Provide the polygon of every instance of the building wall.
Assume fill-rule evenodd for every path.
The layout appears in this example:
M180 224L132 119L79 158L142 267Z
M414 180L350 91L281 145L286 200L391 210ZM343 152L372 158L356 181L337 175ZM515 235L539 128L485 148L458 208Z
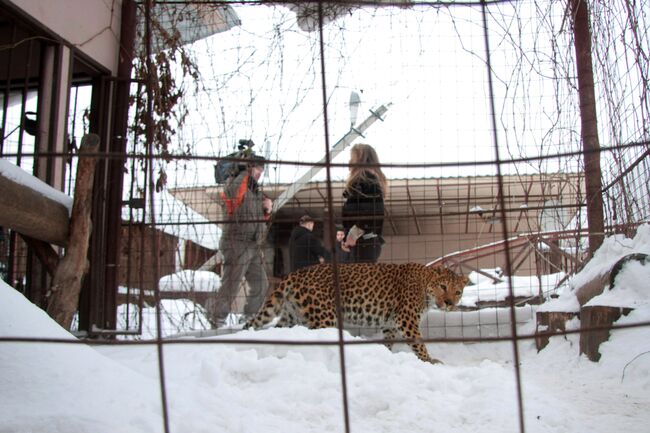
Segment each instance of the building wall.
M101 0L7 0L39 22L74 47L78 49L115 74L117 70L122 0L109 1Z
M427 235L426 237L416 236L394 236L387 237L379 262L395 263L416 262L426 264L449 254L474 248L478 246L475 238L459 238L449 235ZM505 252L496 252L483 257L478 258L468 263L473 267L481 269L491 269L499 267L505 270L506 262ZM535 275L537 270L533 255L529 255L524 262L514 274L518 275ZM497 233L491 242L487 240L483 245L503 240ZM511 256L511 258L520 250L516 249ZM465 273L470 272L465 269Z
M154 231L148 227L143 229L138 226L122 227L120 255L120 261L118 273L118 284L124 287L150 289L155 288L156 278L176 272L176 256L178 245L178 238L161 231ZM156 250L153 235L158 236L158 249ZM154 258L157 254L158 270L154 266Z
M384 238L386 242L383 246L379 262L390 263L400 263L413 262L426 264L446 255L487 245L504 240L501 223L491 224L471 215L469 224L465 224L464 216L461 218L455 217L445 220L442 229L439 220L433 222L427 219L420 219L421 234L412 233L401 235L392 235L387 228L388 224L384 224ZM274 271L268 273L277 277L286 275L289 271L289 253L288 240L291 226L287 225L270 239L276 249L273 253L277 262L277 256L281 255L281 263L279 269L268 267ZM506 261L504 253L494 253L470 262L471 266L483 269L505 267ZM535 275L537 271L534 255L530 255L518 268L516 275ZM329 236L322 222L317 222L313 233L321 239L326 248L330 247ZM509 221L510 232L509 237L525 232L532 225L528 222L519 224L519 231L515 232L511 229L516 226L515 221ZM408 231L415 232L414 227L409 226ZM511 256L515 256L519 252L518 248Z

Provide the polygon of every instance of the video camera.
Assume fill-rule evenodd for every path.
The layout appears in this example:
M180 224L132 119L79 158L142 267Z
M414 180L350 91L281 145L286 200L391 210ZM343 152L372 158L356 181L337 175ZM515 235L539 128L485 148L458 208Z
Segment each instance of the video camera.
M252 139L240 139L239 142L238 146L238 150L241 152L246 152L248 151L252 153L252 148L255 145Z
M246 169L246 163L227 159L221 159L215 165L215 180L217 184L222 184L226 182L228 178L236 176L243 170ZM237 147L237 151L226 156L226 158L249 159L260 159L252 150L255 144L252 139L240 139Z

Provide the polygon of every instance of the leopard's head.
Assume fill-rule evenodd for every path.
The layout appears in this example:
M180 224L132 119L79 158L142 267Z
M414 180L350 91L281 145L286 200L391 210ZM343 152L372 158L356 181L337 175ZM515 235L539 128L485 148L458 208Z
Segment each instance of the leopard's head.
M436 305L439 309L448 310L453 310L461 300L464 288L469 283L469 278L455 273L445 267L431 269L437 275L432 280L428 289L433 292Z

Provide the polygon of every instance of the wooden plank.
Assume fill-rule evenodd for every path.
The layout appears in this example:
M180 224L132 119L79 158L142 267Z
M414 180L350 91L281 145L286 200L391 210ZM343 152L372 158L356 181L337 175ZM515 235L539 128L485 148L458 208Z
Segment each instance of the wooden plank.
M478 301L475 306L461 306L456 307L456 311L475 311L487 308L510 308L513 304L514 306L531 305L540 305L544 302L543 298L536 296L517 296L513 298L507 295L503 301Z
M206 300L215 296L215 292L207 291L160 291L160 300L173 300L186 299L201 305L205 305ZM153 290L140 291L139 289L132 289L130 294L121 293L117 295L117 304L121 305L129 303L133 304L140 305L140 293L143 293L143 303L149 306L154 306L156 302Z
M565 312L545 311L536 313L536 328L535 339L537 350L539 351L546 347L551 336L556 333L564 333L566 330L566 322L578 316L578 312Z
M578 263L577 259L573 256L560 249L556 242L557 242L557 239L553 239L549 240L539 236L539 241L545 244L555 253L565 258L570 261L575 265L579 264Z
M603 306L585 306L580 309L581 330L580 335L580 353L586 355L589 360L596 362L600 360L599 345L609 339L609 331L613 324L623 315L627 315L632 309L626 308Z
M514 276L518 270L526 261L532 252L536 250L533 243L529 242L529 243L523 245L510 248L510 251L512 251L516 248L519 248L519 251L511 261L512 265L511 266L511 272ZM528 252L528 254L524 253Z
M599 275L587 282L581 286L576 288L575 293L576 297L578 301L581 306L587 303L591 299L596 296L600 295L603 291L609 280L609 272Z
M24 235L20 235L26 244L30 247L41 263L45 268L49 275L53 276L59 261L59 256L49 243L42 241Z
M513 231L514 232L519 232L519 226L521 222L523 216L525 213L528 220L527 209L528 211L528 205L530 198L530 194L534 183L532 179L528 183L528 187L524 191L524 206L526 207L521 208L518 218L517 222ZM530 229L530 224L528 224L528 225Z
M69 212L66 206L27 186L13 180L0 173L0 225L32 238L65 247L68 237L69 221Z

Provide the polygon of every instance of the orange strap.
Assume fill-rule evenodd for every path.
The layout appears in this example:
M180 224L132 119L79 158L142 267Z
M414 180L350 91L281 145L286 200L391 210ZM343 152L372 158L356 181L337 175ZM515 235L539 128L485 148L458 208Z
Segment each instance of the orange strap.
M236 210L241 204L243 200L246 193L248 184L249 174L246 174L242 180L242 181L235 197L231 199L226 196L224 192L221 193L221 197L225 204L228 215L232 216Z

